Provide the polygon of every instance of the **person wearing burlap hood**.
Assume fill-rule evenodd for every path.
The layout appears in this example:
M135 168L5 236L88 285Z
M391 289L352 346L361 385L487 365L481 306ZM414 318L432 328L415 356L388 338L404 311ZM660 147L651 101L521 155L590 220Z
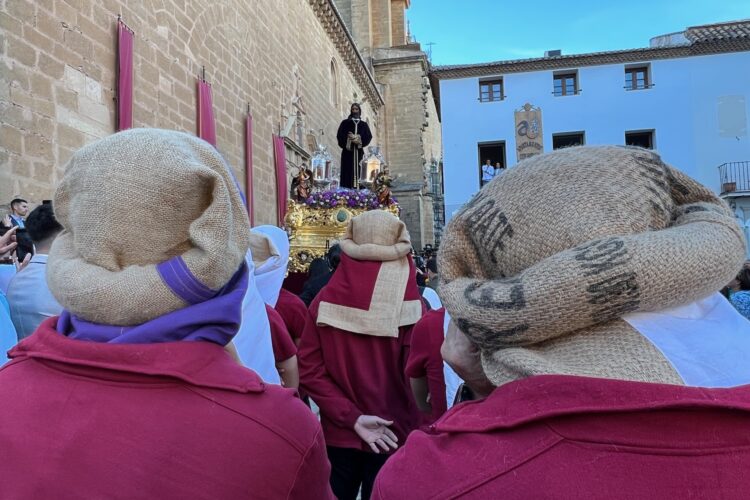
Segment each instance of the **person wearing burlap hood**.
M249 246L249 224L238 187L226 163L210 144L185 133L150 129L133 129L93 142L74 153L53 198L56 215L64 228L50 250L47 275L50 289L65 311L41 324L38 330L10 351L11 361L0 370L0 433L2 498L229 498L332 498L326 479L329 471L319 422L289 389L264 384L257 374L237 364L224 349L239 329L243 297L248 287L248 268L243 259ZM148 196L149 204L134 202Z
M298 352L301 387L319 407L331 468L331 483L334 494L341 500L356 499L361 486L361 499L369 498L375 476L389 455L419 423L420 416L404 372L409 349L412 328L422 315L423 309L415 279L415 268L410 256L411 244L405 224L386 211L374 210L352 218L340 243L341 251L340 262L332 278L312 302Z
M750 327L716 291L735 275L745 256L745 240L730 211L711 191L665 163L651 150L617 147L577 147L530 158L483 188L449 223L440 249L441 299L454 320L442 348L443 356L484 399L456 406L426 432L414 432L381 472L375 486L374 498L685 498L745 498L750 490L750 365Z

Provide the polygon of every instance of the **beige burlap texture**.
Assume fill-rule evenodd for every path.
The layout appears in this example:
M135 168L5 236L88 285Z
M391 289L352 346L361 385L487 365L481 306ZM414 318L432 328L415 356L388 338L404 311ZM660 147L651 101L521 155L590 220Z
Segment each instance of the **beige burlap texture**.
M649 150L611 146L570 148L530 158L485 186L447 225L439 256L442 284L438 291L444 304L459 328L481 348L483 368L494 385L537 374L567 374L652 382L683 383L673 368L657 349L620 318L628 312L661 310L705 297L733 279L745 256L745 239L730 210L710 190L662 162L658 155Z
M349 256L357 260L390 261L401 259L408 255L411 249L410 235L404 223L388 212L383 210L371 210L351 219L347 227L345 235L339 243L342 251Z
M165 285L155 268L157 264L181 255L192 274L207 287L217 290L226 284L242 263L249 244L249 222L238 187L226 163L213 146L189 134L158 129L133 129L112 135L83 147L72 156L54 196L55 214L65 228L53 244L47 268L48 283L53 294L64 308L87 321L123 326L139 324L188 305Z
M350 219L344 238L339 242L342 250L347 256L360 261L375 261L381 263L373 289L369 309L365 310L322 300L318 310L317 324L323 326L332 326L351 332L374 336L399 337L399 326L412 325L418 321L422 313L422 305L417 295L412 301L404 299L411 275L408 255L411 249L410 237L405 224L393 215L383 210L373 210ZM362 282L362 286L371 286Z

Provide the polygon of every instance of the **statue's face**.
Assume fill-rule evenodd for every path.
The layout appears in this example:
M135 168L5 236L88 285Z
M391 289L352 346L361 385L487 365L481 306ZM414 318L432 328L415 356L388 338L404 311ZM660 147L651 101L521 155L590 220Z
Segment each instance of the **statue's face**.
M353 105L350 110L351 114L354 116L359 116L361 113L359 106Z

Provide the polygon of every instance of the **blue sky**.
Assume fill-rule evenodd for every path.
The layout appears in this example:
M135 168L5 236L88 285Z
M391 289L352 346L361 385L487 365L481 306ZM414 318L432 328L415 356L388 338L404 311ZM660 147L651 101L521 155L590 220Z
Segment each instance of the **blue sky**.
M412 0L407 16L411 31L426 52L429 48L426 42L432 42L432 61L435 65L476 63L500 60L542 57L545 50L560 49L566 54L647 47L651 37L682 30L689 26L750 18L750 0L583 0L571 1L531 0L527 2L511 2L504 0Z

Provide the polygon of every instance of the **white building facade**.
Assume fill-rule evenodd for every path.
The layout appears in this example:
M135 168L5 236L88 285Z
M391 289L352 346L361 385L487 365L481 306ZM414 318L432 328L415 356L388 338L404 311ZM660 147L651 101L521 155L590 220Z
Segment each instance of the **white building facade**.
M511 169L518 162L515 112L528 103L540 110L543 152L571 145L632 144L655 148L665 161L722 194L732 206L743 223L750 220L750 137L747 132L750 113L750 20L689 28L684 32L653 39L649 48L566 56L550 53L544 58L471 65L434 67L432 76L441 115L444 153L443 162L445 211L446 221L480 188L481 166L487 160Z

